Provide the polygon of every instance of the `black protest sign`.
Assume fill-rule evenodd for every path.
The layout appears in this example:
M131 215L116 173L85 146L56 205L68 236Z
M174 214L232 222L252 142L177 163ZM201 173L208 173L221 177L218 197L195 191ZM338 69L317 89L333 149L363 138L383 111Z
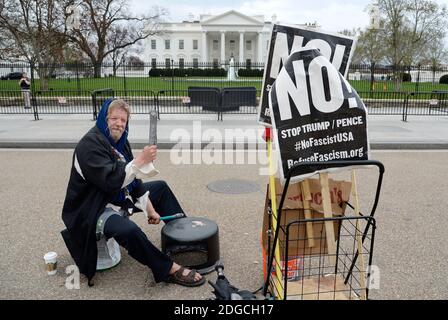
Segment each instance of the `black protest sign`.
M303 48L310 49L318 49L336 68L345 78L349 68L350 61L355 47L355 39L350 37L299 27L275 24L272 30L268 55L265 67L259 113L259 122L270 127L271 121L268 100L268 95L274 82L286 60L292 52L299 50Z
M311 50L303 49L290 55L273 85L269 95L269 105L272 116L274 136L276 143L277 154L280 160L280 179L284 180L289 170L294 164L302 162L325 162L343 160L368 160L369 146L367 134L367 110L357 93L337 70L332 63L328 60L316 49ZM292 181L301 180L317 172L324 171L327 167L323 166L317 169L305 168L292 177Z

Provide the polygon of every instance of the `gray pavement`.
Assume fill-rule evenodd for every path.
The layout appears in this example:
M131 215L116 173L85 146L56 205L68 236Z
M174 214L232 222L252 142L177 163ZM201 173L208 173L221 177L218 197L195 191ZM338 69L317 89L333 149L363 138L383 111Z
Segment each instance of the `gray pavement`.
M133 259L122 248L122 261L116 268L96 275L94 288L88 288L85 278L81 277L80 289L68 290L65 285L68 276L64 270L73 263L59 233L63 226L60 216L69 173L72 150L0 149L0 163L2 182L0 186L1 217L0 222L0 299L187 299L200 300L212 297L211 287L207 284L198 288L186 288L170 284L155 284L149 271ZM448 254L447 237L448 221L446 217L448 181L446 177L448 158L448 151L384 151L374 150L371 157L384 163L386 170L384 183L376 216L378 226L374 248L373 264L378 266L380 271L380 289L369 292L372 299L448 299L448 287L446 278ZM185 210L191 215L207 217L217 222L220 229L221 258L225 265L225 273L235 286L253 291L262 285L262 262L260 240L265 189L268 178L259 174L260 165L215 165L193 164L173 165L169 151L161 151L157 163L160 174L157 178L164 179L170 184ZM259 192L237 195L211 192L207 187L209 183L228 178L241 179L256 183L259 187ZM376 170L358 170L358 187L363 211L367 210L372 203L376 179ZM44 267L43 255L52 249L59 254L58 274L54 276L47 276ZM150 226L145 223L143 215L136 214L133 218L155 244L160 247L160 226ZM216 273L205 276L210 280L216 281Z
M254 148L259 144L263 144L261 138L263 127L256 122L256 115L224 115L224 121L216 121L216 115L161 115L161 119L158 123L158 147L168 149L179 143L195 143L194 148L201 148L210 143L214 145L223 143L241 148ZM32 115L0 115L0 148L72 148L88 129L94 125L91 115L41 115L41 120L35 121ZM401 121L401 116L388 116L368 115L368 126L369 138L372 149L448 149L448 116L409 116L407 122ZM149 123L148 115L133 115L130 121L130 139L134 147L142 147L148 141Z
M198 288L186 288L174 285L155 284L149 271L122 251L122 262L114 269L96 274L94 288L88 288L85 278L81 277L80 289L68 290L65 285L68 276L65 271L73 262L58 232L64 228L60 217L71 164L72 148L80 137L93 125L90 116L70 115L42 115L43 120L35 121L29 116L0 115L0 203L2 208L0 212L0 299L187 299L200 300L212 297L212 288L207 284ZM448 205L446 194L448 188L447 175L448 151L435 149L448 149L448 117L409 117L407 122L401 122L400 117L369 116L369 137L373 151L371 158L379 160L385 165L386 171L376 219L378 224L374 250L373 264L378 266L381 274L379 290L371 290L370 297L374 299L448 299L447 262L448 258L446 209ZM262 285L262 262L260 240L265 191L268 178L259 172L266 165L261 161L249 163L249 151L242 151L244 161L240 165L235 159L242 159L234 153L225 164L206 165L203 152L199 158L193 155L179 164L178 154L168 148L180 142L212 143L221 143L220 136L229 144L241 145L234 133L225 130L246 130L244 147L253 148L262 130L255 122L255 116L227 116L219 123L214 116L174 116L162 115L158 132L161 149L156 164L161 173L157 178L168 181L188 215L207 217L217 222L220 229L221 257L226 267L225 273L235 286L253 291ZM206 187L210 183L229 178L246 180L258 184L259 191L246 194L225 194L212 192ZM368 210L373 200L376 170L359 170L358 183L362 211ZM132 117L130 139L137 149L147 142L148 122L145 117L136 115ZM43 255L52 250L60 254L57 276L48 276L44 270ZM149 226L142 215L133 218L160 248L160 226ZM214 282L217 276L213 273L205 276Z

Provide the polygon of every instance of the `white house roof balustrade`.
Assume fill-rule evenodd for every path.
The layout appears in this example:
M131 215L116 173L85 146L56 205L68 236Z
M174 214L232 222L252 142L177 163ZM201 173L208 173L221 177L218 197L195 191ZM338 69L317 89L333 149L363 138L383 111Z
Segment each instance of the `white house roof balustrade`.
M163 33L148 39L145 44L145 59L152 62L155 58L157 63L164 64L166 59L173 59L176 63L181 57L186 62L193 62L194 59L203 62L219 61L221 63L228 63L232 57L237 62L243 63L251 62L256 63L265 61L272 24L261 15L250 16L231 10L218 15L201 15L199 21L191 21L162 23ZM170 49L165 49L165 39L170 41ZM156 40L156 48L151 48L151 40ZM179 40L183 40L184 46L179 46Z

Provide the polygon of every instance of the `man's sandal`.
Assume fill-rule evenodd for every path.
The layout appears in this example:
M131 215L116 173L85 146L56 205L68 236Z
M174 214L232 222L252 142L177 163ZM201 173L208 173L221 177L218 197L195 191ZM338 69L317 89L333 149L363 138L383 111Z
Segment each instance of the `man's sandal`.
M186 269L184 267L180 267L177 271L172 274L168 275L167 280L166 278L165 282L178 284L184 286L190 287L194 287L199 286L205 283L205 278L203 277L199 280L195 281L194 276L195 278L196 270L192 269L188 274L184 276L182 272Z

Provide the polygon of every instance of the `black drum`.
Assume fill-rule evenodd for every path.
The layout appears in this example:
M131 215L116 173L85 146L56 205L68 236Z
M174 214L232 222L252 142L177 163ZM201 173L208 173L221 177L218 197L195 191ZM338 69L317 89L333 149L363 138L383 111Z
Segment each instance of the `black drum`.
M172 220L163 227L161 233L161 237L162 251L171 257L177 263L183 266L196 269L201 274L206 274L212 272L220 257L219 244L219 231L216 223L206 218L198 217L187 217L173 220Z

